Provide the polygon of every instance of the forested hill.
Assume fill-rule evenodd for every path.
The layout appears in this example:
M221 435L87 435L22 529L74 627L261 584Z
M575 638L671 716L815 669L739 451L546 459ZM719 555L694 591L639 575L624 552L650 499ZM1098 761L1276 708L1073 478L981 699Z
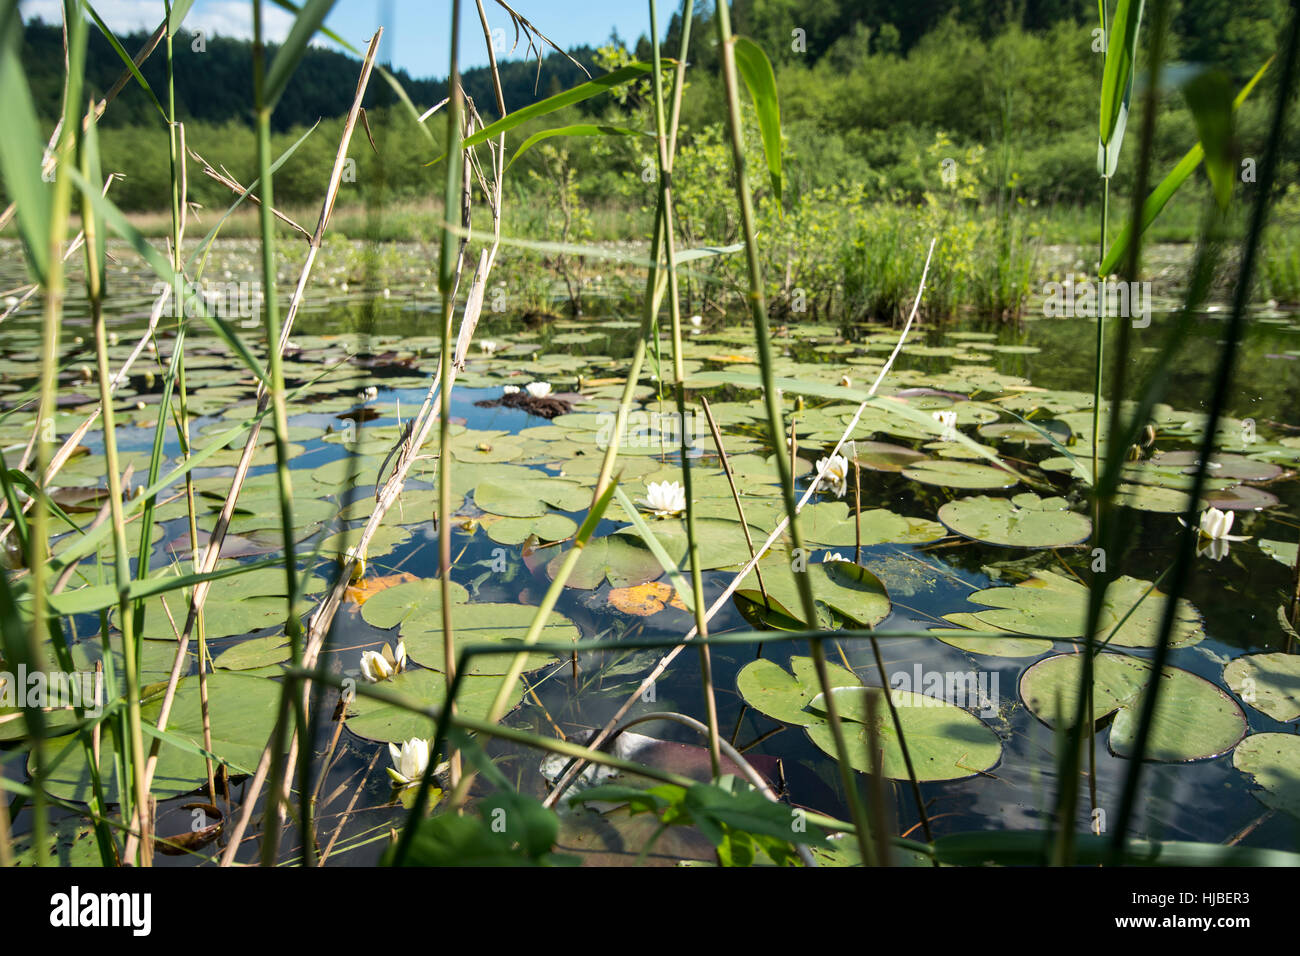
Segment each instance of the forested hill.
M958 25L977 38L988 39L1008 29L1042 32L1063 24L1096 25L1096 0L732 0L734 31L758 42L778 67L812 67L824 63L841 73L861 68L869 56L906 55L936 31ZM1286 0L1177 0L1167 54L1177 59L1220 66L1244 80L1273 52ZM214 36L205 37L203 51L194 50L193 36L183 31L176 39L176 92L180 117L219 125L229 121L251 123L247 105L251 100L251 42ZM315 47L308 50L272 116L278 132L343 114L352 101L359 63L350 55ZM513 111L586 79L573 63L552 50L539 67L535 60L515 59L500 63L507 108ZM27 24L22 59L41 113L48 120L57 114L61 97L62 39L60 27L33 20ZM91 29L86 78L94 91L106 90L122 72L122 62L103 34ZM147 95L132 83L102 121L111 127L152 124L157 115ZM691 61L706 72L716 72L717 60L711 3L701 0L696 5ZM489 69L481 67L465 71L462 85L485 117L497 114ZM446 79L413 78L400 69L395 74L418 106L429 107L445 98ZM164 88L164 56L153 55L141 71L161 98ZM393 102L394 95L386 82L369 85L367 108ZM664 50L670 55L679 46L680 16L675 12L668 21ZM569 52L596 76L596 49L585 45ZM628 45L636 59L649 59L650 43L644 36ZM142 33L118 37L132 55L148 38Z
M252 122L247 105L251 100L251 42L215 36L204 37L200 52L191 36L183 32L175 40L177 110L182 119L220 124L230 120ZM355 94L360 60L343 53L311 46L303 58L273 114L273 126L280 131L346 113ZM40 114L48 119L58 114L62 89L62 27L32 21L26 25L23 61ZM500 63L504 95L509 109L516 109L581 82L586 78L574 63L553 52L544 59L539 77L536 61L513 60ZM113 84L124 69L122 61L102 33L92 27L86 62L87 84L100 94ZM109 126L151 125L158 116L149 97L132 81L106 113L102 122ZM446 79L414 79L401 69L393 72L417 106L428 107L441 101L446 95ZM487 67L465 71L461 84L484 115L495 115L495 96ZM146 61L141 72L161 100L165 92L164 57L158 51ZM395 99L387 83L371 82L365 105L370 109ZM117 37L132 56L148 41L147 33ZM583 46L570 52L596 76L594 49Z

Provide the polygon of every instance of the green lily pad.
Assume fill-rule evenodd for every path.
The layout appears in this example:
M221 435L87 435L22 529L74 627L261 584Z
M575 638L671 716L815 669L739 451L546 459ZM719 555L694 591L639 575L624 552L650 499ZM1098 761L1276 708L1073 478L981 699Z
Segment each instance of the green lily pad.
M746 586L736 590L734 600L743 615L757 624L784 630L804 630L810 626L825 627L848 625L873 627L888 616L892 608L886 587L871 571L850 561L808 562L807 575L812 586L818 621L806 622L797 583L788 556L778 556L776 560L767 562L763 568L763 581L766 594L758 589L756 577L746 577Z
M987 656L1014 658L1031 658L1038 657L1052 649L1053 644L1051 640L1019 636L1007 633L1005 637L981 638L964 636L968 630L995 631L999 629L986 624L973 614L965 613L944 614L944 620L956 626L952 628L930 628L929 632L941 641L969 653Z
M452 617L453 641L457 655L463 647L472 644L516 644L521 647L538 609L530 605L486 603L454 604ZM424 616L403 623L400 633L410 659L424 666L441 672L445 663L442 621L440 613L436 619ZM539 641L556 642L577 641L581 634L572 621L557 612L552 612L539 637ZM471 658L468 675L504 675L514 662L511 656L505 654ZM534 651L526 657L525 670L532 671L558 660L552 655Z
M213 754L232 765L232 773L252 774L271 735L279 709L281 686L272 680L219 670L207 678ZM151 792L160 799L196 790L206 780L205 757L167 742L162 743ZM91 795L89 770L82 746L71 736L50 742L48 753L52 760L65 743L70 749L65 757L47 778L46 789L53 797L85 803ZM202 749L204 738L197 677L186 678L180 682L165 733ZM100 753L101 768L113 767L114 749L111 734L101 736ZM114 773L101 774L107 802L120 803ZM155 725L161 706L160 697L142 706L142 720Z
M1064 547L1085 541L1091 532L1091 522L1087 517L1068 510L1067 502L1060 498L1040 498L1030 492L1007 499L982 496L951 501L939 508L938 517L951 531L981 542L1011 547L1030 548Z
M1300 718L1300 655L1280 653L1248 654L1226 664L1224 671L1224 682L1246 703L1279 722L1288 722Z
M851 515L848 503L837 501L809 503L798 514L799 529L805 543L814 546L853 547L860 529L862 546L868 546L889 543L924 543L942 538L945 534L943 526L931 520L900 515L886 509L865 509L858 516Z
M1295 568L1297 561L1298 546L1296 542L1289 542L1259 538L1257 542L1260 550L1288 568Z
M972 618L986 628L1049 638L1080 638L1086 629L1089 592L1085 586L1074 579L1052 571L1036 571L1030 579L1013 587L999 587L981 590L969 595L972 603L988 605L994 609L973 611ZM1098 624L1097 638L1103 640L1119 627L1109 643L1119 647L1151 647L1155 645L1167 597L1149 582L1123 575L1109 586ZM1199 613L1190 603L1182 598L1171 639L1171 648L1198 644L1205 636Z
M423 619L439 618L442 604L440 579L431 578L394 585L367 599L361 607L361 616L369 624L375 627L387 629L403 623L410 618ZM449 584L453 603L466 603L469 599L468 591L461 585L453 581Z
M246 671L281 663L289 660L291 656L291 648L284 633L262 638L256 638L241 642L218 655L214 660L215 667L238 671Z
M864 469L886 472L901 472L905 468L923 462L928 456L907 446L884 442L868 440L855 442L856 456L855 460L858 466Z
M1118 504L1138 510L1167 514L1181 514L1186 512L1190 496L1185 492L1177 489L1152 485L1120 484L1117 489L1115 500Z
M892 691L917 777L926 781L960 779L995 767L1002 753L999 737L976 716L949 703L898 689ZM749 705L778 721L803 726L816 746L834 757L836 751L828 722L819 704L823 694L811 657L791 657L791 673L763 658L744 666L737 677L738 690ZM882 688L864 688L856 675L828 663L828 676L839 710L852 766L861 771L871 770L868 752L873 738L883 753L883 774L895 780L909 777ZM867 726L866 694L876 694L879 705L874 735Z
M1261 789L1252 792L1264 805L1300 818L1300 736L1287 733L1260 733L1249 736L1238 745L1233 756L1234 768L1251 775Z
M506 517L533 517L545 514L548 506L571 512L585 509L591 502L591 492L580 483L557 478L544 477L523 480L490 478L481 482L474 490L474 502L481 510Z
M649 549L627 535L615 534L591 540L583 549L566 583L567 587L583 590L595 590L607 579L613 587L628 587L656 579L664 573L662 566ZM567 549L553 557L546 567L547 577L554 578L568 553Z
M433 719L399 706L357 694L350 707L345 726L353 733L362 738L379 742L401 743L412 738L431 739L436 731ZM386 693L395 694L413 706L440 709L445 699L445 677L440 673L425 669L413 669L401 673L379 685ZM467 676L463 680L456 700L458 713L474 719L485 719L501 683L501 677ZM524 684L517 680L507 700L508 709L513 709L524 696Z
M549 513L537 517L505 518L483 523L488 537L499 544L520 545L534 534L542 542L554 542L568 539L576 533L579 524L572 519L563 515Z
M1217 686L1189 672L1171 667L1162 669L1163 687L1148 741L1147 757L1155 761L1184 762L1216 757L1235 747L1248 730L1245 715L1227 693ZM1110 751L1118 756L1130 756L1136 734L1144 690L1152 668L1145 661L1113 654L1100 654L1095 661L1092 720L1094 724L1114 713L1109 735ZM1071 720L1076 704L1082 656L1076 653L1052 656L1032 665L1021 678L1020 693L1029 710L1050 727L1057 725L1058 717Z
M1001 469L965 461L949 460L929 460L904 468L902 474L906 477L926 484L965 489L996 489L1010 487L1018 483L1016 477Z
M411 540L411 529L389 525L381 525L366 546L366 559L371 561L380 558ZM361 528L352 528L346 531L337 531L315 545L323 558L335 558L339 557L361 540Z

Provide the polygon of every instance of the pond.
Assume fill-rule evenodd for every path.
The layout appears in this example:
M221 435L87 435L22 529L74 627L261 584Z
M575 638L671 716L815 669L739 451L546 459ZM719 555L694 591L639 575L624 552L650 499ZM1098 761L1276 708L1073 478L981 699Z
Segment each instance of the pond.
M1094 320L1040 317L1010 326L964 319L915 327L881 389L912 417L869 405L850 434L843 482L828 476L799 517L806 554L792 555L784 535L738 592L708 624L712 636L767 627L803 630L790 567L802 561L815 583L821 627L874 630L933 834L1047 827L1057 790L1055 708L1070 704L1091 568L1086 476L1091 465ZM1300 317L1263 306L1253 310L1205 503L1235 517L1231 539L1206 540L1181 607L1134 828L1140 836L1293 850L1300 847L1300 671L1278 612L1292 601L1300 497ZM615 301L575 320L487 311L452 393L453 611L457 642L520 640L590 504L640 319ZM322 599L375 502L376 478L391 473L389 454L426 397L438 362L438 302L427 249L391 248L400 266L389 287L358 288L345 268L325 268L297 319L286 356L296 549L305 571L304 615ZM640 639L681 639L695 619L616 498L569 578L543 642L600 641L603 650L531 654L506 724L582 744L634 697L628 716L669 711L706 719L699 655L688 649L649 687L642 685L665 650L626 647ZM1169 569L1225 311L1212 306L1180 349L1148 440L1126 473L1116 519L1133 524L1127 553L1101 557L1119 571L1102 624L1111 644L1097 667L1095 804L1085 786L1076 829L1103 831L1119 804L1137 704L1163 602L1152 586ZM753 332L743 316L708 314L689 326L684 352L695 508L705 597L710 606L751 556L700 400L706 397L721 432L755 547L784 517L759 390ZM366 572L338 613L319 663L341 679L364 683L361 654L404 642L406 670L378 684L436 705L442 688L435 435L365 555ZM792 805L847 820L849 810L803 642L775 641L714 646L710 660L720 731ZM431 721L355 697L339 727L334 689L319 698L312 773L318 841L330 864L375 863L410 797L392 786L388 743L433 735ZM275 679L290 656L283 630L285 575L274 566L214 583L205 612L213 750L234 768L255 767L275 717ZM884 325L812 323L791 315L775 332L786 427L793 425L798 494L841 437L900 334ZM190 323L185 348L187 404L194 451L225 442L194 474L200 541L213 528L246 436L233 430L255 411L255 381L199 322ZM660 383L653 349L616 468L627 499L659 501L649 485L680 480L673 390ZM167 317L117 393L118 453L142 486L176 320ZM265 562L280 555L280 516L269 418L222 553L224 562ZM6 465L14 468L33 431L29 397L39 346L39 311L30 304L5 321L0 383L9 413L0 421ZM565 809L557 850L602 863L634 863L656 827L643 817ZM65 308L58 442L93 412L98 388L87 305L74 296ZM110 365L120 367L145 330L156 292L137 256L114 244ZM692 775L709 775L707 740L689 726L664 720L636 724L615 752ZM188 832L207 774L194 748L164 746L158 775L159 835ZM104 501L103 437L95 426L61 472L56 500L87 531ZM142 681L166 681L187 602L176 591L147 603ZM161 496L150 531L156 572L189 570L188 512L181 481ZM891 726L881 722L882 766L894 833L918 838L922 821ZM563 763L522 745L482 741L512 786L541 798ZM826 644L837 688L884 683L870 641L849 637ZM254 244L218 242L206 271L234 289L257 276ZM1161 300L1134 340L1132 383L1158 361L1172 301ZM713 859L707 840L678 827L655 839L644 862ZM481 717L511 658L478 658L460 704ZM89 795L86 763L75 747L47 784L52 795L75 806ZM183 679L169 732L201 746L197 677ZM69 636L84 667L102 658L98 614L70 614ZM865 694L842 703L858 769L870 769ZM677 562L687 553L682 520L643 506L640 515ZM67 814L58 835L66 859L95 859L85 820ZM112 576L110 540L72 574L69 592ZM4 774L22 777L22 722L0 722ZM17 245L5 242L0 286L23 282ZM558 402L502 404L536 381ZM222 850L220 841L158 863L190 866ZM235 857L252 862L260 853L254 825ZM174 424L162 446L171 466L183 456ZM298 860L297 829L289 828L279 858ZM670 337L663 337L661 377L671 380ZM821 861L844 862L852 853L843 843ZM237 775L228 807L250 792ZM63 528L56 555L80 534ZM263 337L257 327L239 329L250 345Z

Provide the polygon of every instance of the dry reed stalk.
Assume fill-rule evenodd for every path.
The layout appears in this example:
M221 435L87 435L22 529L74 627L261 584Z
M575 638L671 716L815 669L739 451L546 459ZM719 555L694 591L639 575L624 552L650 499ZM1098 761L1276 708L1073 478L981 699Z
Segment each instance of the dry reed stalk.
M293 322L304 296L308 279L332 212L347 156L347 148L356 125L361 102L371 73L382 33L380 28L372 38L363 63L355 97L340 142L318 224L309 244L308 252L276 346L282 353L289 338ZM204 573L214 571L235 505L255 452L261 427L260 416L267 406L268 393L264 382L259 385L257 403L258 420L252 425L227 497L204 551L200 569ZM209 582L203 581L194 586L184 630L181 634L159 716L158 729L165 729L191 634L211 588ZM151 781L156 768L159 740L154 740L146 770L146 782ZM239 841L235 838L230 845L236 847ZM197 550L198 542L192 541L192 546Z
M683 638L683 642L666 654L627 700L587 745L593 749L598 748L646 690L658 679L676 657L697 634L697 629L693 627ZM705 619L710 620L727 602L746 576L757 567L758 562L784 532L789 523L788 515L780 521L756 554L732 580L709 609ZM932 239L912 310L896 345L869 390L868 395L873 397L899 354L917 314L924 289L935 244ZM550 808L585 765L581 760L568 767L543 802ZM868 404L869 399L862 402L832 452L832 456L838 453L857 425ZM798 502L795 512L802 509L815 493L823 473L820 470Z

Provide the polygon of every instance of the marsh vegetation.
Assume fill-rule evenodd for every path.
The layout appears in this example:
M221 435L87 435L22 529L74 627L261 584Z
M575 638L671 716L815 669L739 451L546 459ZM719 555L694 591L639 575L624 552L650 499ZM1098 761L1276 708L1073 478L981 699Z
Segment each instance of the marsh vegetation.
M251 127L193 129L176 104L190 2L167 3L154 36L117 39L85 0L67 0L61 95L24 73L18 3L0 4L0 171L10 206L1 218L0 465L0 864L133 865L711 863L723 865L1290 864L1300 862L1299 422L1300 332L1291 105L1300 21L1256 17L1231 50L1201 50L1204 67L1171 66L1187 28L1168 0L1104 3L1100 22L1010 25L982 37L958 22L927 35L872 25L799 23L759 0L698 10L688 0L635 51L614 45L567 59L521 8L451 0L448 22L480 22L492 65L461 88L454 42L446 101L378 62L382 31L360 43L323 27L331 0L303 2L285 43L250 47ZM344 115L307 127L275 112L319 32L353 53ZM1040 112L1043 89L1076 91L1081 112L1051 149L1010 136L1015 117ZM563 78L533 95L518 92L491 38L503 23ZM947 56L954 84L983 80L978 123L925 98L915 81ZM896 134L894 165L853 155L854 128L878 122ZM115 175L154 149L166 166L149 193ZM806 28L817 62L802 66L775 42ZM839 120L821 141L810 99ZM909 122L847 114L905 108Z

